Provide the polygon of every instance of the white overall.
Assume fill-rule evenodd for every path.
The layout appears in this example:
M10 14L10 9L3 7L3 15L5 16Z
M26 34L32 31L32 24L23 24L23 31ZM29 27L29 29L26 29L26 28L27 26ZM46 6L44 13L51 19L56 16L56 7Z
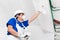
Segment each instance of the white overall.
M30 34L27 29L28 29L28 27L24 29L22 28L16 23L16 28L18 29L18 33L23 34L28 34L30 37ZM8 35L8 40L28 40L25 38L21 38L23 37L19 38L15 37L11 35Z

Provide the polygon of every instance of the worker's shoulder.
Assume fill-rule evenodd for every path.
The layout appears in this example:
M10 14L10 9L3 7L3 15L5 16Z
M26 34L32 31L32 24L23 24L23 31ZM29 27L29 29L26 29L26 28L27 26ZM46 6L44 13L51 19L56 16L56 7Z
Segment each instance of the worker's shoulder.
M16 19L14 18L10 18L9 21L16 21Z

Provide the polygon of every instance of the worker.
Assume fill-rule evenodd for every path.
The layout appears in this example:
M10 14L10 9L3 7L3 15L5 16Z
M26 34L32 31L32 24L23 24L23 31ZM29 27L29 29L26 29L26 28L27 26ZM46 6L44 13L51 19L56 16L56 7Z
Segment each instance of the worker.
M25 12L21 10L17 10L14 14L14 17L10 19L9 20L6 25L8 29L7 32L7 36L8 36L7 40L28 40L31 35L31 33L27 31L25 31L31 22L32 22L40 15L40 11L37 11L33 14L35 15L31 15L33 16L28 19L29 20L24 20L25 18Z

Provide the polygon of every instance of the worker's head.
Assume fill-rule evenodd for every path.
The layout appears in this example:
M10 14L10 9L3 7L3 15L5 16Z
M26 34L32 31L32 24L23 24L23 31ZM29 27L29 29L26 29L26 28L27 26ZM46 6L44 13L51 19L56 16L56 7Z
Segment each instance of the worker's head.
M24 12L21 10L17 10L14 15L17 20L19 17L20 20L24 20Z

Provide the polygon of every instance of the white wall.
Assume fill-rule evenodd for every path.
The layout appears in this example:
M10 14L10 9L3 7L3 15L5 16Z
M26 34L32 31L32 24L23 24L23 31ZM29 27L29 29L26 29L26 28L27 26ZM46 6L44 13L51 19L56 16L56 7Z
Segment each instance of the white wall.
M49 7L49 1L48 0L42 0L42 1L41 0L33 0L33 2L36 10L40 10L42 12L40 16L40 19L39 20L41 20L39 21L40 22L40 28L43 29L44 32L49 31L49 32L47 32L47 35L44 34L45 37L43 39L45 39L45 40L54 40L54 29L53 29L53 25L52 25L52 18L51 18L52 16L51 16L50 7ZM48 33L51 32L51 34ZM49 38L47 38L48 36ZM51 35L51 34L53 34Z
M52 19L50 11L49 3L48 0L17 0L19 1L15 0L0 0L0 36L1 34L0 39L2 40L6 40L7 39L6 30L7 32L6 22L12 17L13 17L14 12L18 9L25 10L23 11L27 14L26 15L27 18L31 16L31 15L35 13L33 13L34 11L35 10L39 9L40 10L44 10L41 12L45 11L46 13L45 14L41 14L33 23L31 23L29 28L32 34L31 40L54 40L54 30L53 26ZM44 7L42 7L43 4Z

